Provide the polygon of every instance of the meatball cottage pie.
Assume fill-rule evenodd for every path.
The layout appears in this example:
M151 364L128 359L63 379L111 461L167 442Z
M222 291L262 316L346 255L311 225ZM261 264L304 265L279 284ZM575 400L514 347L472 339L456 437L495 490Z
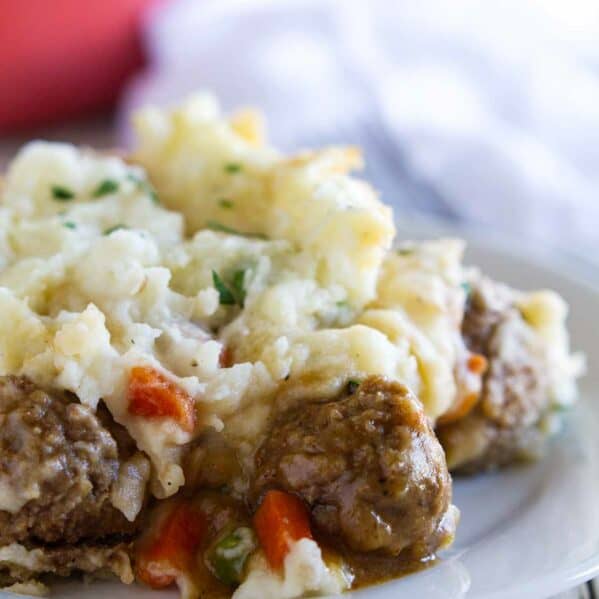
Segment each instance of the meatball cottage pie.
M9 167L0 189L0 585L13 593L44 594L57 576L118 576L123 583L159 588L177 585L183 598L283 599L331 594L398 576L435 562L437 552L451 544L460 515L452 503L450 471L474 472L537 456L560 408L575 401L579 360L569 354L565 303L551 291L524 293L505 287L462 265L463 242L451 238L420 243L394 242L393 215L366 183L347 174L362 163L357 149L337 147L286 157L264 144L260 117L246 110L224 118L211 96L196 96L173 110L145 109L135 116L137 147L126 159L58 143L32 142L23 148Z

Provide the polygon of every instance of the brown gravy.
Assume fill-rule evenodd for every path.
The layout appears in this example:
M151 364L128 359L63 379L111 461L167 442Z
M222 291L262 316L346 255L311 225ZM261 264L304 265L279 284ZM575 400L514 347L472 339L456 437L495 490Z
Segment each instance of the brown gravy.
M397 557L386 556L369 553L361 553L355 552L345 547L339 547L338 543L333 544L330 540L319 538L317 539L326 561L330 563L343 563L353 575L352 590L382 583L426 569L437 563L437 558L433 555L420 559L416 559L408 555L401 555Z
M315 532L315 539L320 547L326 563L342 566L353 575L351 590L379 584L429 568L438 562L435 554L419 559L407 553L394 557L373 553L361 553L352 551L337 539ZM197 555L193 571L188 573L194 584L199 588L203 599L228 599L232 595L234 588L219 582L206 565L205 552L211 541L232 522L240 525L251 526L250 512L245 504L222 492L204 490L189 494L190 499L207 515L209 526L206 538Z
M371 556L363 554L350 557L345 557L346 562L351 568L355 577L352 587L354 589L382 583L397 578L428 568L436 563L437 558L433 557L423 560L412 560L397 558Z

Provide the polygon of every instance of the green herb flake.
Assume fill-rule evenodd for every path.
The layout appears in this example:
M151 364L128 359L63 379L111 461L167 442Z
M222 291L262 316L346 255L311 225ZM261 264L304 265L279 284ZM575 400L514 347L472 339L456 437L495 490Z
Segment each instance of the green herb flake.
M469 298L472 292L472 287L470 283L466 281L465 281L460 284L460 285L462 289L463 289L467 299Z
M234 295L221 278L216 271L212 270L212 278L213 284L215 288L219 294L219 301L221 305L234 305L237 303Z
M152 202L156 204L161 204L157 193L152 185L148 180L141 177L134 173L130 172L126 176L127 179L135 183L139 190L140 190L147 194Z
M206 221L206 227L214 231L226 233L240 236L244 236L250 238L254 238L263 240L267 240L267 237L265 235L258 233L249 233L241 232L223 224L217 221L211 220Z
M245 307L244 306L246 295L246 291L244 285L245 274L246 270L238 270L233 274L232 283L232 287L238 303L241 308Z
M144 190L151 187L151 183L148 180L146 176L135 173L130 171L125 176L125 178L135 184L139 189Z
M348 302L345 300L340 300L342 301L337 301L336 304L337 307L343 309L348 308L349 306Z
M224 199L219 199L218 202L219 206L224 209L231 209L234 207L234 203L231 200L223 198Z
M240 269L235 271L230 279L230 283L228 284L214 271L212 271L212 275L214 286L219 293L221 305L238 305L242 308L244 307L246 292L244 285L245 277L245 270Z
M71 201L75 196L74 192L68 188L64 186L60 185L53 185L51 188L52 195L55 200L62 201Z
M211 220L206 221L206 227L214 231L237 235L243 235L242 233L217 221Z
M128 229L127 225L123 224L117 224L104 230L103 235L107 236L114 232L118 230L124 229Z
M76 225L74 222L70 221L67 221L63 223L63 226L67 228L72 230L76 229Z
M397 251L398 255L403 256L408 256L413 254L414 252L413 248L410 248L407 247L403 248L399 248Z
M360 381L359 381L355 379L349 379L347 383L347 390L350 395L353 395L356 391L360 385Z
M136 184L137 185L142 185L144 182L143 178L140 177L140 176L133 172L128 172L125 177L128 180Z
M232 174L240 172L243 169L242 164L234 162L230 162L232 163L227 163L224 168L225 172Z
M105 179L97 186L92 195L97 198L106 195L114 193L119 190L119 182L111 179Z

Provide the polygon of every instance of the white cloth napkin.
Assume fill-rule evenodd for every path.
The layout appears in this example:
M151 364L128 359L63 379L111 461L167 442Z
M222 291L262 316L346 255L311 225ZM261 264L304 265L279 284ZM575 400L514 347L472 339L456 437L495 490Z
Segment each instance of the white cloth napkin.
M170 103L196 89L214 90L227 110L244 104L258 106L266 113L273 142L286 149L333 142L357 142L364 146L374 184L382 188L385 201L401 207L428 210L504 230L596 258L599 242L599 2L579 0L505 0L499 3L476 0L375 0L215 1L176 0L152 12L146 34L152 68L132 84L124 98L121 115L144 103Z

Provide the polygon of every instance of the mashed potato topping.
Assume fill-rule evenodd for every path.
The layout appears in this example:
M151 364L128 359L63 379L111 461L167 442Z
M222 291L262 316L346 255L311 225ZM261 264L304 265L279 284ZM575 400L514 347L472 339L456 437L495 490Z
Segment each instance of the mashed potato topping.
M283 571L280 575L270 569L263 555L259 551L252 557L253 563L250 568L250 573L246 579L233 595L233 599L292 599L307 593L314 593L330 595L337 595L351 586L351 576L337 566L328 567L324 564L319 547L313 540L303 539L294 544L285 560Z
M186 483L182 461L184 448L210 428L222 433L238 452L245 468L251 469L254 451L264 436L274 401L295 403L311 397L333 398L350 381L381 374L404 384L422 401L426 415L433 421L451 408L460 392L456 372L468 354L460 331L470 273L461 266L463 243L453 239L392 247L395 232L391 210L382 204L369 186L347 174L362 164L355 148L333 148L288 158L261 143L258 121L249 113L226 120L211 96L196 96L174 110L145 109L134 118L139 142L129 161L62 144L35 142L24 147L10 167L0 192L0 375L25 375L42 388L64 390L95 411L101 400L117 422L124 426L152 466L135 457L121 472L112 503L132 520L141 508L144 483L150 476L152 493L160 499L174 494ZM337 592L346 585L341 574L328 570L315 543L305 539L288 555L283 579L268 570L259 554L252 559L253 571L234 597L295 597L306 591ZM569 357L563 301L551 294L522 294L519 304L527 323L547 340L553 369L551 386L556 404L571 402L576 368ZM128 410L127 385L133 367L150 367L180 387L193 402L195 427L187 429L170 418L154 419ZM2 509L16 512L29 498L5 493ZM241 478L233 483L242 494L244 482Z

